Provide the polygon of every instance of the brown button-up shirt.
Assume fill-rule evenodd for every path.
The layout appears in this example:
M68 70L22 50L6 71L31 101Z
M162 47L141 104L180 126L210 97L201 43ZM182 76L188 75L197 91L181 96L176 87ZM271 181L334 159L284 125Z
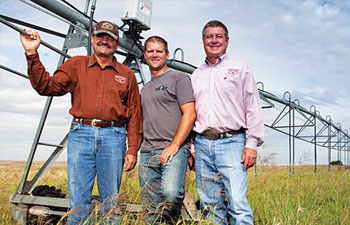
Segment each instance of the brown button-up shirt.
M69 113L75 117L90 119L96 119L125 122L127 126L128 148L127 154L131 154L136 155L141 142L142 124L142 117L138 84L135 76L131 69L117 61L115 56L111 64L102 69L98 63L94 55L90 56L75 56L68 60L57 69L52 77L45 69L41 62L38 54L27 56L28 69L28 73L32 86L40 95L51 96L61 96L69 92L71 93L71 102L72 106Z

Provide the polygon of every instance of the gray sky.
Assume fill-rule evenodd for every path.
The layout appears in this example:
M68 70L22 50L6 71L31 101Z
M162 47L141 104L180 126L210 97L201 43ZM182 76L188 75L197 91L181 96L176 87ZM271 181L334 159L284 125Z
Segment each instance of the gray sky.
M330 115L335 123L341 123L343 128L350 129L350 76L349 72L350 58L350 0L323 1L319 0L261 0L257 1L245 0L218 0L214 1L204 0L153 0L152 30L141 33L146 38L154 34L162 36L168 41L171 54L179 46L185 51L185 61L197 66L203 63L205 57L201 40L201 30L205 23L213 19L218 19L225 23L229 30L230 39L228 54L246 62L252 67L256 81L262 81L266 90L281 98L286 90L291 93L292 99L298 98L302 105L307 109L314 104L323 117ZM23 160L27 158L46 98L38 95L27 80L0 69L0 160ZM18 19L55 30L63 33L67 32L68 25L19 1L9 0L1 0L0 5L0 14ZM68 113L70 106L70 95L55 98L41 141L58 144L68 130L71 117ZM26 62L18 33L0 23L0 63L15 70L26 73ZM266 128L266 145L259 150L261 154L276 153L275 163L288 163L288 137ZM125 5L125 0L97 0L95 20L110 20L122 26L120 18ZM57 66L59 56L41 45L39 53L46 68L51 74ZM297 141L296 163L303 156L313 150L313 145ZM63 40L41 32L42 39L61 49ZM43 161L51 152L52 148L40 147L35 159ZM319 163L327 163L326 149L320 148ZM85 0L69 1L83 11ZM68 51L72 55L87 53L82 49ZM272 115L264 111L264 117L268 119ZM333 158L337 152L332 152ZM61 159L65 159L64 154Z

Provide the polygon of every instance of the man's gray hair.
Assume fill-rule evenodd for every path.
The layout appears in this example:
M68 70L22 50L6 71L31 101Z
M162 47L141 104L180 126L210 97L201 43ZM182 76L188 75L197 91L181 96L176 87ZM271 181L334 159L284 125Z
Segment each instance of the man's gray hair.
M207 22L205 26L203 27L202 32L202 37L204 40L205 34L205 32L206 28L211 27L222 27L224 31L224 34L228 40L229 37L228 30L226 26L220 21L216 20L212 20L208 22Z

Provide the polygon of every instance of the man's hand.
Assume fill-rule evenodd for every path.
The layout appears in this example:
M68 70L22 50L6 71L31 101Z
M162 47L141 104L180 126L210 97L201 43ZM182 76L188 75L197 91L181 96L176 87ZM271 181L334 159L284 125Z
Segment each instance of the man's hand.
M177 153L179 149L179 147L172 144L171 144L165 148L164 149L160 157L161 161L161 164L164 165L169 161L171 161L173 158Z
M124 167L125 171L129 171L133 169L135 167L137 160L137 156L130 154L126 154L124 161Z
M245 148L243 152L242 157L240 162L243 163L244 163L243 168L245 170L246 170L253 166L256 162L257 155L257 151L253 149L249 148Z
M24 30L28 35L28 36L21 34L20 35L20 39L23 47L25 51L26 55L32 55L36 53L39 46L41 42L40 36L38 33L38 32L30 30L31 29L24 29Z

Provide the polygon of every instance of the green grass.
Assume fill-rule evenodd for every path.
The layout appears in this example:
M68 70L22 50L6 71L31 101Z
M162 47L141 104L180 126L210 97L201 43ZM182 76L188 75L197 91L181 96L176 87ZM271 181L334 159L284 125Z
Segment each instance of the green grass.
M342 168L339 172L336 166L332 168L332 172L328 172L326 167L319 167L317 175L311 166L297 166L292 177L288 175L288 168L283 166L258 166L258 176L254 178L254 171L250 169L248 180L248 191L247 196L254 213L254 220L256 225L273 225L316 224L333 225L350 224L350 170L345 170ZM13 225L12 217L8 202L9 194L14 193L22 175L24 168L24 163L0 162L0 224L5 225ZM120 201L124 203L141 204L140 195L140 190L137 175L137 171L134 170L124 174L120 194ZM57 163L42 180L41 184L53 185L67 193L67 185L65 163ZM189 171L186 181L186 185L187 189L194 199L198 199L195 188L195 174ZM128 219L135 219L140 223L143 219L142 215L139 216L127 215L124 221L128 221ZM33 165L33 172L38 170L38 164ZM95 187L93 192L97 195L97 188ZM209 224L201 220L200 224ZM32 172L30 176L35 175Z

